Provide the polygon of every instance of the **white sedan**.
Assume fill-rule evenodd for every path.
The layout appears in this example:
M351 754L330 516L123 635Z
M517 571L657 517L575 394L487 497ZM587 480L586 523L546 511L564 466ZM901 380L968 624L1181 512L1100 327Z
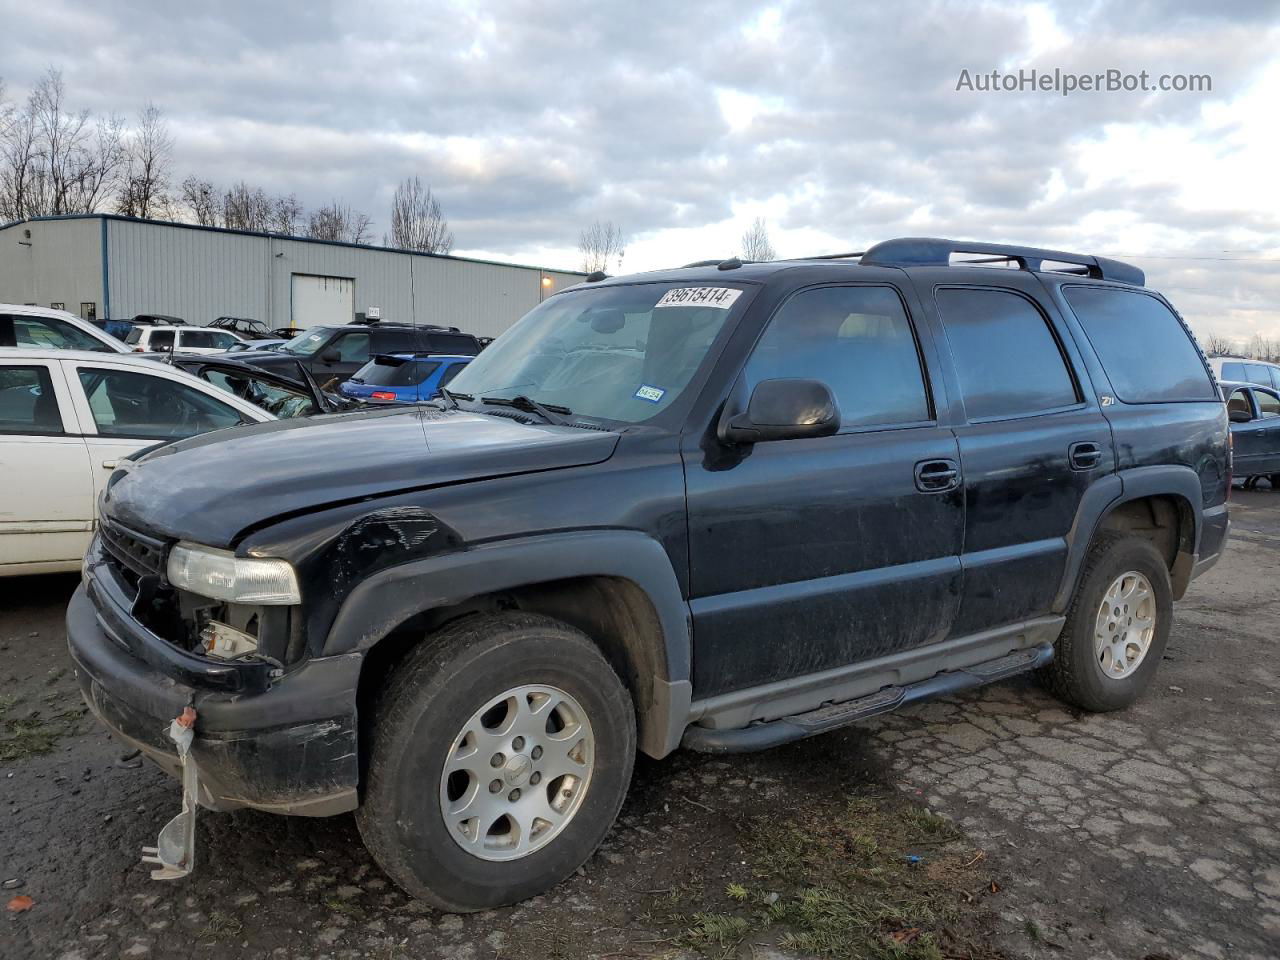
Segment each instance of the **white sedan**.
M153 360L112 352L0 347L0 576L77 570L96 523L96 501L120 459L144 447L238 424L276 419L263 409L200 378Z

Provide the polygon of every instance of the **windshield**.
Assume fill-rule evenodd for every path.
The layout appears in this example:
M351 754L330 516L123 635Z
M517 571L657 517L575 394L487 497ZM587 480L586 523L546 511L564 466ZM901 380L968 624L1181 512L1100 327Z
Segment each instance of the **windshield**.
M316 327L305 331L280 346L280 350L298 356L311 356L320 350L329 337L329 329L321 327Z
M553 297L534 309L466 366L449 385L449 391L479 398L526 396L546 405L566 406L576 414L631 423L647 420L673 403L684 391L743 294L742 287L648 283L571 291Z

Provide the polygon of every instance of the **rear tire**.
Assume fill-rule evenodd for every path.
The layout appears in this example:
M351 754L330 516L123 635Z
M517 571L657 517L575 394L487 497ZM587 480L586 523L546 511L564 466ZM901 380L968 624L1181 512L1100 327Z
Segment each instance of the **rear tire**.
M629 785L636 748L635 716L630 695L598 648L583 633L549 617L519 612L470 617L444 629L410 653L383 689L372 725L367 785L356 821L367 848L386 873L407 892L444 911L467 912L502 906L541 894L571 874L593 854L616 819Z
M1131 705L1151 683L1167 644L1172 616L1172 594L1168 566L1151 541L1115 530L1100 534L1091 547L1062 631L1055 644L1055 659L1039 672L1043 682L1056 696L1085 710L1100 712L1119 710Z
M1280 490L1280 473L1274 473L1269 476L1270 483L1273 490Z

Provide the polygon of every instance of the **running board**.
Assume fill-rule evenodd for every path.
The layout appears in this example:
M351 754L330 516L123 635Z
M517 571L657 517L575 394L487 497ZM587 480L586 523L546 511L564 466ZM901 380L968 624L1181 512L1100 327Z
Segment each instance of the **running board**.
M940 673L928 679L903 686L889 686L869 695L849 701L824 705L814 710L736 729L717 729L695 725L688 727L682 740L682 747L705 753L732 753L762 750L836 729L917 702L932 699L995 682L1047 665L1054 657L1054 647L1050 641L965 668Z

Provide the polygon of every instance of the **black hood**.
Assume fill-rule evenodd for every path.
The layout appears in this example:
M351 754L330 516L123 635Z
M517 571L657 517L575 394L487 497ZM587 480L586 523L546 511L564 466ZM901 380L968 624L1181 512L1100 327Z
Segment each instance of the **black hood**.
M143 530L218 547L231 547L243 530L282 515L300 513L338 503L398 493L415 489L527 472L594 464L610 458L618 440L614 433L570 427L528 424L484 414L416 407L408 410L383 410L263 423L212 432L157 448L140 458L128 473L113 484L104 498L104 509L112 518Z

